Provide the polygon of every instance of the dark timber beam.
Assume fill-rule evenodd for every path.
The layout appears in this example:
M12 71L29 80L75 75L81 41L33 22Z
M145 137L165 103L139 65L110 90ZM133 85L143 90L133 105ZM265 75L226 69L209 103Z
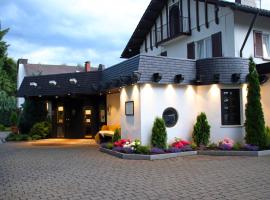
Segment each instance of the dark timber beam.
M155 20L155 47L157 48L158 47L157 40L157 22Z
M153 50L153 46L152 35L152 29L150 29L150 49Z
M199 14L199 0L196 0L196 20L197 30L200 31L200 27Z
M190 0L188 0L188 19L189 31L190 35L191 33L191 11L190 4Z
M215 23L218 24L219 24L219 15L218 17L219 11L219 7L216 3L215 6Z
M160 18L160 30L161 34L160 32L161 36L161 40L163 40L163 17L161 13Z
M167 37L169 37L169 17L168 14L169 16L168 9L168 3L166 3L166 17L167 31Z
M208 13L208 5L207 0L205 0L204 6L205 10L205 22L206 28L209 28Z
M254 14L252 21L250 25L247 33L241 48L240 51L240 57L243 57L243 50L245 46L250 34L252 29L259 14L259 12L256 14Z

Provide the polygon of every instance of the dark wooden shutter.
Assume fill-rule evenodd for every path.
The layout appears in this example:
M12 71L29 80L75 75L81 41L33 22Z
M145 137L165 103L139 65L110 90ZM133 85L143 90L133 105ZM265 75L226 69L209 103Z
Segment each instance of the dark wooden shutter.
M224 56L222 54L222 33L220 32L217 33L212 35L212 53L213 57L220 57Z
M193 41L192 43L188 43L187 46L187 58L190 59L195 59L195 44Z
M263 57L263 53L262 40L262 33L260 32L254 32L254 56L257 57Z

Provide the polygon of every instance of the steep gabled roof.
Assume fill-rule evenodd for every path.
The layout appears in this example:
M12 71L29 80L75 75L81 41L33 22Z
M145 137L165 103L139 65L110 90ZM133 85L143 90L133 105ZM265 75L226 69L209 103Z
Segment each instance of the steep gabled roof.
M130 58L140 53L140 48L144 41L146 36L154 25L155 21L160 14L167 1L168 0L152 0L147 8L135 30L121 55L122 58ZM260 9L232 2L229 2L221 0L207 0L209 4L217 4L224 7L229 7L234 10L238 10L243 12L252 13L260 13L260 16L263 16L270 17L270 11L268 10ZM205 0L200 0L198 1L204 2Z

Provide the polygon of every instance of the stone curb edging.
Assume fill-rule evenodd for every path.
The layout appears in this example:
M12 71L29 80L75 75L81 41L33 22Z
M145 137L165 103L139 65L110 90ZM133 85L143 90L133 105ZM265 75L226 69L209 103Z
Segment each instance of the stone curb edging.
M200 155L218 156L251 156L255 157L266 156L270 155L270 150L256 151L229 151L213 150L205 150L203 151L198 151L197 154Z
M173 158L181 156L188 156L197 155L197 151L191 151L175 153L160 154L150 155L131 154L126 154L118 152L103 148L100 148L99 150L104 153L110 154L111 155L122 159L133 160L159 160Z

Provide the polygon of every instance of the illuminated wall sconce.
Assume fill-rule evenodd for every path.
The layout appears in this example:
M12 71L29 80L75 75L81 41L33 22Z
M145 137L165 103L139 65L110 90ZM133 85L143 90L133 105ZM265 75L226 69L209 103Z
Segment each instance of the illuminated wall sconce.
M58 83L54 80L50 80L52 81L49 81L49 85L54 86L58 85L56 84Z
M177 74L176 76L175 74L174 82L176 83L180 83L184 81L184 76L181 74Z
M138 71L134 71L132 77L132 83L136 83L140 80L141 76L141 73Z
M241 77L241 74L239 73L235 73L233 74L232 75L232 82L234 82L234 83L239 81Z
M107 111L108 115L112 114L111 113L111 107L113 106L109 105L108 104Z
M154 82L158 82L162 79L162 75L159 73L154 73L152 76L152 81Z
M270 78L266 75L260 75L259 78L260 84L262 84L266 83L269 79Z
M219 83L220 81L220 74L214 74L213 77L213 79L215 83Z
M39 85L35 82L31 82L28 84L32 87L37 87Z
M73 78L72 78L70 79L69 80L70 84L75 85L77 84L77 79Z

